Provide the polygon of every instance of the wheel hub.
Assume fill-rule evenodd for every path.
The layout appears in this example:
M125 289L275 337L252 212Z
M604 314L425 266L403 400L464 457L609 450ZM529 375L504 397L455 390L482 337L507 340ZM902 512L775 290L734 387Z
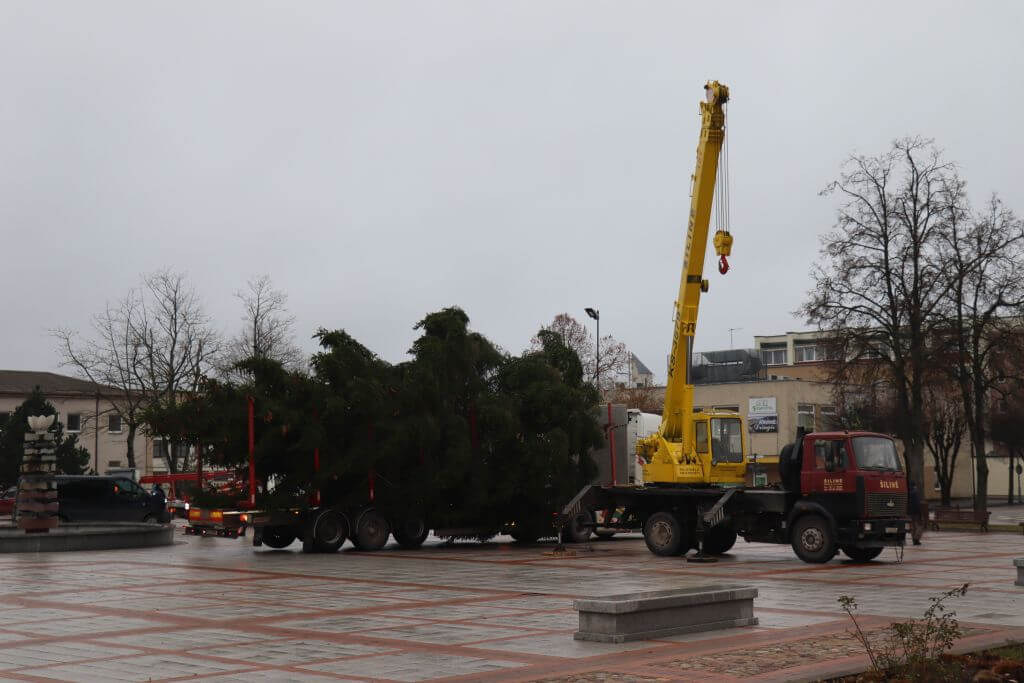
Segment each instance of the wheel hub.
M824 546L824 536L821 530L811 526L810 528L804 529L801 535L801 543L808 551L815 552L821 550Z
M668 523L660 521L653 525L651 532L652 540L659 546L663 547L669 545L673 538L673 534L671 526Z

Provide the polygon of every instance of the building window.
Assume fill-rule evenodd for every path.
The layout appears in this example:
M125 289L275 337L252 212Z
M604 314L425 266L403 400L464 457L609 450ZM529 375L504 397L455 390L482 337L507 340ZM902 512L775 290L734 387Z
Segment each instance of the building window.
M66 421L66 432L81 432L81 413L68 413Z
M760 353L762 362L765 365L783 365L787 364L787 351L784 349L762 349Z
M818 406L818 420L821 430L826 431L838 430L839 426L835 407L831 406Z
M804 428L807 432L811 432L815 430L815 416L813 404L797 404L797 428Z
M813 362L821 359L819 356L817 346L813 345L797 345L794 350L796 363Z
M121 461L119 460L112 460L108 462L108 468L116 468L121 466Z
M120 415L108 415L108 432L113 434L117 434L121 433L122 429L122 420Z
M10 420L11 413L7 411L0 411L0 431L1 433Z

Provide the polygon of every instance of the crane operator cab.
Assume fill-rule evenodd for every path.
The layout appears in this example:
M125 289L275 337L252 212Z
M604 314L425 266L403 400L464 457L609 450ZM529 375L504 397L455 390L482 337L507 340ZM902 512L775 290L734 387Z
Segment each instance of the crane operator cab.
M645 462L644 469L644 481L683 484L717 483L722 484L743 484L745 476L747 447L742 418L737 413L720 411L701 411L692 414L692 443L686 444L657 435L638 441L638 452Z

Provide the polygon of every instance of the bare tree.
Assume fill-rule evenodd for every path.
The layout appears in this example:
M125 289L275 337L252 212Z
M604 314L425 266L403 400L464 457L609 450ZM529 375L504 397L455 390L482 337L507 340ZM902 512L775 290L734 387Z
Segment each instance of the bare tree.
M220 346L219 337L212 329L198 297L182 274L164 270L144 277L141 289L130 291L125 298L92 319L93 337L82 342L72 330L54 330L64 363L75 368L82 377L114 389L108 398L127 428L129 465L135 465L134 438L139 429L145 428L154 436L163 437L169 471L177 472L185 454L153 417L172 407L197 388L210 369Z
M293 326L295 319L287 312L287 296L284 292L274 289L268 274L248 280L246 290L237 292L234 296L242 302L244 310L242 330L228 342L222 364L222 372L229 376L237 373L234 367L237 362L249 358L271 359L279 362L289 370L303 369L308 361L301 350L294 342Z
M957 459L966 427L964 409L959 397L959 389L944 383L931 383L926 390L926 407L924 440L933 460L936 475L939 485L942 505L949 506L951 499L951 490Z
M896 435L904 442L909 476L923 489L924 382L932 361L929 341L933 336L936 309L943 297L947 278L936 255L943 219L943 188L954 174L954 166L944 160L932 142L917 137L896 140L888 152L874 157L854 155L846 163L840 177L822 192L842 198L836 229L823 238L822 263L811 271L814 285L800 311L808 321L828 333L833 360L831 378L836 385L873 381L888 382L894 398Z
M990 403L995 390L1007 380L1017 376L1021 350L1018 312L1024 304L1024 224L993 194L981 215L973 215L964 194L964 181L953 178L947 188L947 228L943 233L942 258L947 263L948 283L943 330L948 367L959 388L975 460L977 487L975 505L978 510L987 508L988 472L986 457L987 429L991 412Z
M649 387L632 387L626 386L614 389L611 393L610 400L615 403L620 403L632 408L638 409L643 412L658 414L663 411L664 403L664 397L663 388Z
M145 406L145 396L135 374L134 368L140 361L139 347L134 343L133 331L142 316L143 300L138 292L133 291L115 305L108 304L103 313L93 316L91 323L93 336L83 341L73 329L61 328L50 331L57 340L63 366L72 367L78 375L94 383L103 399L111 404L113 412L119 415L126 431L127 443L126 457L129 467L136 467L135 438L142 424L142 412ZM99 415L95 415L93 429L100 431Z
M202 381L213 368L213 364L220 351L220 338L212 328L198 296L183 274L165 270L144 277L145 304L131 332L139 357L132 370L146 401L145 413L148 428L153 435L162 437L169 471L178 472L186 456L171 432L163 427L153 416L164 414L171 410L190 394L198 390Z
M593 378L600 377L603 391L615 387L617 377L629 371L629 354L626 346L609 335L603 336L600 341L600 364L596 363L597 357L593 337L585 326L567 313L562 313L555 316L552 323L542 328L557 333L562 339L564 344L575 351L579 357L584 369L584 375ZM536 337L531 341L534 349L540 349L540 340Z

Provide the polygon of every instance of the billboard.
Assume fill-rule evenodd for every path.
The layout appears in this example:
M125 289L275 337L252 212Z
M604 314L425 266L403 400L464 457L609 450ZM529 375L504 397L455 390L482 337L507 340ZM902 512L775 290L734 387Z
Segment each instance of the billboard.
M778 419L776 397L759 397L749 399L747 418L749 433L778 433Z

